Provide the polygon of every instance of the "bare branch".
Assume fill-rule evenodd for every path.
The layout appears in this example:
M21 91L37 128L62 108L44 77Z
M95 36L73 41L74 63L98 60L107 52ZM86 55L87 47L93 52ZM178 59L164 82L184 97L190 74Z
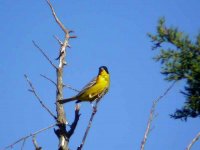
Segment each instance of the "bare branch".
M65 32L67 34L69 32L64 26L57 16L52 5L51 6L50 0L46 0L49 6L50 7L55 20L59 26L60 26L64 33Z
M93 119L97 111L97 107L99 102L105 94L106 90L106 88L100 95L99 94L97 99L96 97L95 103L93 107L93 109L89 122L83 137L82 142L78 147L77 150L82 150L83 147L85 142L90 129L92 124Z
M68 44L67 47L70 48L71 48L71 45Z
M33 86L33 85L29 79L28 79L27 75L24 75L31 89L31 91L35 96L40 103L44 109L46 109L47 112L55 119L56 119L56 117L50 110L43 102L40 98L36 92L34 87Z
M89 122L85 132L81 143L78 147L77 150L82 150L82 149L84 145L88 134L90 129L95 115L97 111L97 105L99 101L98 99L95 103L95 106L94 104L93 109Z
M186 150L191 150L191 147L195 144L196 140L197 142L200 137L200 131L192 140L188 146L187 146Z
M32 137L32 141L35 148L35 150L42 150L42 147L39 147L37 143L35 135L33 136Z
M149 117L146 130L143 138L141 144L141 150L144 150L145 145L149 134L151 130L151 127L153 119L156 117L155 114L155 110L158 103L162 98L166 96L168 92L172 89L176 82L176 81L174 82L166 89L164 93L155 100L154 100L151 108Z
M67 136L65 136L69 133L66 130L67 119L65 113L64 108L65 107L61 104L57 102L61 99L63 99L63 70L65 65L67 64L66 59L66 48L71 46L69 44L69 39L71 38L75 38L75 36L71 36L69 35L72 31L67 29L62 23L57 16L53 7L50 1L51 0L46 0L51 10L53 16L56 22L65 34L65 38L62 44L60 40L57 41L59 42L61 47L60 48L59 52L60 52L58 57L57 60L59 60L59 65L57 71L57 85L56 102L57 120L58 125L59 129L55 130L55 132L59 139L59 149L62 150L68 150L68 144L69 140Z
M54 35L54 38L58 41L59 45L61 45L62 47L63 43L58 37ZM67 47L71 48L71 47L68 43ZM70 34L70 31L69 32ZM71 39L71 36L70 37Z
M62 68L64 64L65 65L67 64L65 60L66 52L66 48L68 47L70 48L71 46L69 44L69 39L73 38L77 38L77 36L70 36L69 34L73 32L72 30L69 30L66 28L65 27L62 23L57 16L53 7L50 1L51 0L46 0L46 1L48 4L52 12L52 14L57 24L58 24L65 34L65 38L64 43L63 41L60 49L60 54L58 58L57 59L57 60L60 59L59 68Z
M35 132L21 138L11 144L7 146L2 150L5 150L11 148L18 143L22 141L24 141L30 137L32 137L42 132L44 132L44 131L49 129L57 125L58 124L53 124L45 128L39 130Z
M76 89L69 85L64 84L63 87L66 87L74 91L79 92L80 92L80 91Z
M54 35L54 37L62 47L63 43L58 37Z
M68 137L70 140L70 138L73 134L75 130L80 117L79 110L80 112L80 105L78 104L76 104L75 111L75 117L73 123L71 124L71 128L68 132Z
M34 45L43 55L54 68L57 69L56 65L54 64L53 63L50 59L46 54L43 49L40 48L35 42L36 41L32 41Z
M68 37L70 38L77 38L77 36L73 35L73 36Z
M66 49L68 46L69 38L70 40L69 32L58 18L50 1L51 0L46 0L52 12L52 14L56 22L65 34L65 36L64 43L63 41L59 51L60 53L58 59L57 57L57 61L59 58L59 66L56 73L57 73L57 82L56 102L57 120L58 125L58 129L54 130L55 132L55 133L59 139L59 150L69 150L68 145L69 140L68 140L66 128L67 120L64 109L64 106L61 104L57 102L58 100L63 99L63 70L65 65L67 64L65 59L66 57Z
M56 86L57 86L56 82L55 82L51 79L44 75L40 74L42 77L46 79L52 83Z
M21 150L23 150L23 149L25 145L26 139L24 139L21 147Z
M67 64L66 59L65 61L66 55L66 48L67 48L69 44L68 45L69 41L69 35L68 32L65 36L65 40L64 40L63 44L60 49L60 54L58 58L59 58L59 68L62 68L63 70L63 66Z

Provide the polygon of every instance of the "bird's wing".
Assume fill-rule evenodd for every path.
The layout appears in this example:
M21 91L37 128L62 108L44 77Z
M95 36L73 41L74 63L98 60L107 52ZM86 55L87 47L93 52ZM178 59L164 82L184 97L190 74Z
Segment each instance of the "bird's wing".
M88 84L84 86L78 95L80 95L85 92L85 91L91 87L95 84L96 84L96 81L97 77L94 77Z

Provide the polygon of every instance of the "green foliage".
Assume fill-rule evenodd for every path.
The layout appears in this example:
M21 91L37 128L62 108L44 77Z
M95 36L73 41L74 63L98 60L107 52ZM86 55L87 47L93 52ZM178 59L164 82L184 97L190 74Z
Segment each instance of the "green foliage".
M178 30L178 28L170 27L166 27L164 18L160 18L158 24L157 28L157 32L155 35L151 34L147 35L152 39L153 45L152 49L159 49L159 54L154 57L155 61L161 62L162 66L161 73L165 75L165 79L168 81L173 81L184 80L186 81L185 90L180 93L185 94L186 100L184 105L181 109L177 109L171 117L178 119L182 119L187 120L188 116L189 117L195 118L200 116L200 32L197 37L196 41L192 41L189 36Z

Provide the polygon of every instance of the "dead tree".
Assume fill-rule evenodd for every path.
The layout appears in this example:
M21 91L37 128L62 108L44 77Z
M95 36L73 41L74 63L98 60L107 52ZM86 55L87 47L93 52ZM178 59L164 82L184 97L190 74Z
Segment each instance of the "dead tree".
M42 48L34 41L33 42L34 46L38 49L50 64L56 72L57 76L56 82L55 82L49 78L43 75L42 76L53 83L56 87L56 98L55 102L52 103L57 105L56 106L56 110L57 114L53 114L51 110L46 106L34 87L32 83L29 79L27 75L25 75L25 77L27 81L30 88L29 91L32 92L41 105L50 115L55 121L53 124L48 127L39 130L21 138L4 148L5 149L11 148L16 144L20 142L22 142L21 150L22 149L23 149L25 141L29 138L32 137L34 146L36 150L42 149L42 147L39 147L36 141L36 135L53 127L55 126L54 131L57 136L59 140L58 150L69 150L69 145L68 147L69 140L72 135L73 134L79 119L80 115L79 111L81 106L77 105L76 104L75 111L75 117L70 129L67 131L66 127L68 124L65 111L63 105L57 101L63 99L63 87L68 87L72 89L70 86L66 86L63 82L63 71L66 64L66 60L67 48L70 47L69 44L69 40L73 38L76 38L76 36L71 36L72 31L68 29L65 27L57 16L55 11L50 1L51 0L46 0L47 3L52 13L53 17L60 28L64 33L64 39L63 41L59 40L59 38L55 36L55 38L58 42L60 46L59 53L59 57L58 55L57 61L59 61L58 66L55 65L48 56Z
M23 149L26 141L28 138L32 138L32 141L35 148L35 150L42 150L42 147L38 146L38 144L36 140L36 135L49 129L54 127L54 131L59 140L58 149L59 150L69 150L69 146L68 145L69 141L75 130L79 120L80 116L80 105L76 103L74 117L74 121L70 124L70 128L68 131L66 128L69 123L68 122L65 111L63 106L64 105L59 103L59 100L63 99L63 88L66 87L77 92L80 92L69 85L64 84L63 80L63 76L64 68L65 67L67 63L66 62L67 48L70 48L69 41L70 39L75 38L76 38L76 36L72 36L73 31L66 28L57 16L55 11L50 1L51 0L46 0L47 3L50 8L52 15L55 20L55 21L62 31L63 31L64 35L64 40L62 41L56 36L54 36L60 46L59 51L59 55L56 60L59 61L58 66L55 65L45 52L45 50L41 48L40 47L34 40L33 44L41 53L53 68L55 70L57 77L56 81L54 81L48 77L44 75L40 75L44 78L51 82L56 88L56 98L55 102L52 103L56 105L56 110L57 114L55 115L48 107L43 101L40 97L31 81L28 77L27 75L24 75L27 82L30 88L29 90L36 98L41 105L43 109L45 109L48 113L54 120L55 122L51 125L47 127L41 129L23 137L22 137L11 144L5 147L4 150L7 149L12 148L17 144L21 142L22 144L21 149ZM97 105L102 96L99 96L96 100L89 122L82 140L82 142L78 147L77 149L80 150L82 149L85 142L94 117L97 111Z

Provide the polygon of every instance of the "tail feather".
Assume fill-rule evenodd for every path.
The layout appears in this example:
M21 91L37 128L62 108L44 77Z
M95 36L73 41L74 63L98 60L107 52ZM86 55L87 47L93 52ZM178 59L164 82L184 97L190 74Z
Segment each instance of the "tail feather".
M61 105L62 104L76 100L76 97L72 97L72 98L63 99L58 101Z

